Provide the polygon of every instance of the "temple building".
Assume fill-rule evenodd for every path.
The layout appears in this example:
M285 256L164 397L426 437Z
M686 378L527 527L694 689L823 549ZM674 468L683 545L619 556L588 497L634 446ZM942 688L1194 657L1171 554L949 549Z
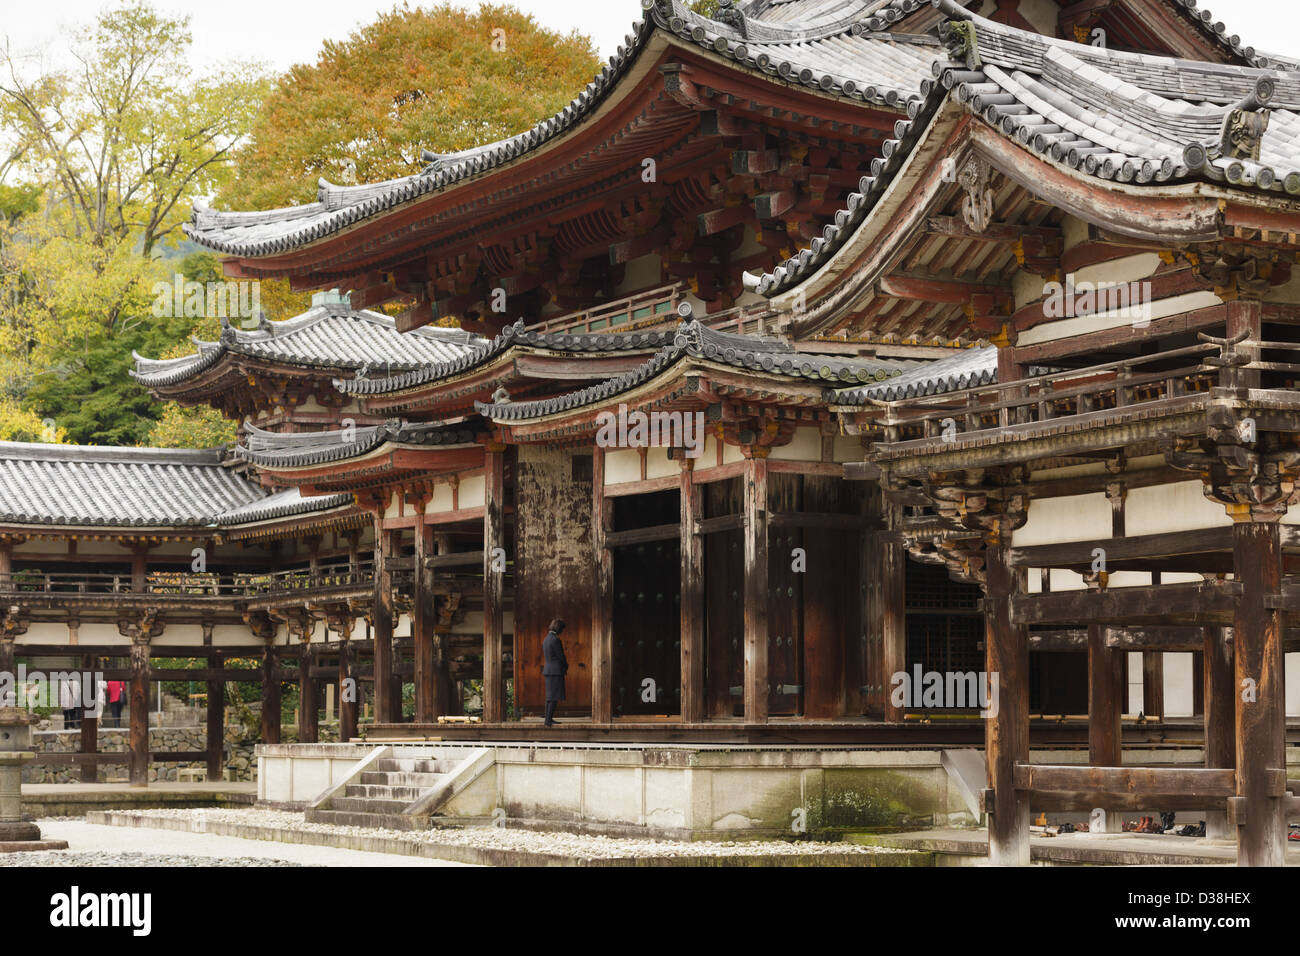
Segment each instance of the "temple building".
M983 748L988 777L975 795L994 863L1029 863L1030 812L1197 811L1215 835L1236 837L1241 864L1281 864L1296 799L1286 755L1300 728L1298 511L1291 508L1300 458L1300 67L1244 45L1191 0L934 0L721 0L711 20L672 0L642 0L643 16L597 77L560 113L505 141L425 159L410 177L365 186L320 185L316 202L265 212L196 208L187 235L220 255L231 279L285 278L315 299L302 317L224 331L181 359L136 358L134 377L160 399L213 407L241 426L236 446L211 452L7 445L0 465L0 671L21 654L130 659L133 782L151 759L138 708L156 656L203 657L216 701L228 656L263 657L263 742L278 744L281 683L300 683L299 742L312 742L326 685L339 689L341 740L355 738L363 708L370 738L878 748ZM570 666L561 726L543 729L542 638L558 616ZM1202 765L1126 765L1124 745L1196 740ZM928 675L978 675L979 694L930 697ZM1087 750L1083 763L1030 762L1030 749ZM438 722L467 712L467 681L482 681L474 722ZM81 764L95 778L94 725Z

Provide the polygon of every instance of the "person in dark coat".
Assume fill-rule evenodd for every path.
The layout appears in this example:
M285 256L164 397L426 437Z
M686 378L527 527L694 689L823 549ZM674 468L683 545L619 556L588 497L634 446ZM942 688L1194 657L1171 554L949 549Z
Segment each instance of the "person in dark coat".
M551 622L542 646L544 658L543 674L546 687L545 726L553 726L555 710L559 702L565 699L565 677L568 665L559 635L566 626L564 620L556 619Z

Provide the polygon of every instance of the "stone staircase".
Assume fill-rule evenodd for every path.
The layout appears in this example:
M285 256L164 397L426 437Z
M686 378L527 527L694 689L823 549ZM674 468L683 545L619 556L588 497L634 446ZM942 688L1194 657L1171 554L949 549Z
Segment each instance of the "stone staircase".
M374 828L413 830L428 829L444 804L490 768L494 761L492 750L473 748L379 747L363 760L350 777L324 794L305 811L307 822ZM448 823L466 823L472 821L447 818Z

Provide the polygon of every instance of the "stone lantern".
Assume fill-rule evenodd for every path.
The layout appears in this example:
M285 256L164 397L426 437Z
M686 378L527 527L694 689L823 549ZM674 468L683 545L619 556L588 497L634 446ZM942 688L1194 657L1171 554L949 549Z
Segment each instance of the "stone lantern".
M23 821L21 811L21 773L23 764L33 761L36 755L30 749L32 716L25 710L12 707L0 707L0 852L28 851L67 848L66 841L42 841L39 828L33 823Z

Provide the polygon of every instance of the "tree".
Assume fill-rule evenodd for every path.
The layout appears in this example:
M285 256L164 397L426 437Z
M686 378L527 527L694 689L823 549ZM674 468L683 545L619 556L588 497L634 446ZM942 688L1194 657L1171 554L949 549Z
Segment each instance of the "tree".
M220 203L231 208L265 209L314 200L319 177L339 184L376 182L410 174L422 168L421 149L442 153L464 149L516 134L563 107L598 71L599 63L591 40L575 32L564 36L540 27L531 17L509 6L485 5L471 12L444 3L428 9L395 8L341 42L327 41L315 65L297 65L278 81L255 122L249 144L238 152L236 178L219 193Z
M185 408L177 404L168 404L164 409L162 417L154 423L144 443L152 447L204 449L230 444L236 439L236 425L222 416L218 411L206 406Z

